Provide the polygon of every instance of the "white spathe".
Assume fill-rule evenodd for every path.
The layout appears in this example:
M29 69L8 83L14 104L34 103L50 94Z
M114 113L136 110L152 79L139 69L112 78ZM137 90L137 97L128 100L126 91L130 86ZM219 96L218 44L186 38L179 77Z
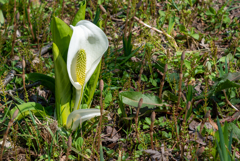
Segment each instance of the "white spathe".
M76 26L69 26L72 28L73 32L70 42L68 51L67 60L67 69L70 80L72 84L76 89L76 95L74 107L74 111L68 116L67 121L67 127L70 128L70 127L74 130L83 122L92 118L96 116L100 116L101 114L99 109L79 109L83 95L83 91L85 86L91 77L99 63L103 55L106 51L108 47L108 40L104 32L98 27L89 21L85 20L77 22ZM84 54L79 58L79 51L83 51ZM79 80L79 77L85 81L77 81L77 77Z
M85 121L90 119L96 116L100 116L101 114L99 109L79 109L74 111L68 116L67 120L67 124L66 124L69 129L71 127L72 130L77 130L75 129Z
M84 20L77 22L76 26L69 26L72 28L73 32L70 42L68 51L67 60L67 69L69 77L70 80L72 84L76 89L76 95L74 111L78 109L80 105L82 97L82 93L84 89L84 87L91 77L99 63L103 55L106 51L108 47L108 40L104 32L98 27L94 24L89 21L85 20ZM82 48L85 51L86 55L86 69L84 85L80 85L77 81L76 67L77 61L77 54L79 50L81 50Z

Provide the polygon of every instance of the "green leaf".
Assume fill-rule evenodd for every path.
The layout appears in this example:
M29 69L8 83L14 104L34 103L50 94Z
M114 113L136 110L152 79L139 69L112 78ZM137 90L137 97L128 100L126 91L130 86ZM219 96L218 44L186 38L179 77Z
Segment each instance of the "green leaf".
M226 89L230 88L235 87L239 88L240 86L240 84L232 81L236 81L240 79L240 72L237 72L233 73L228 73L217 79L212 87L212 89L207 93L208 97L212 96L212 94L223 90ZM204 98L204 94L201 95L194 98L195 100Z
M98 22L100 17L100 8L98 6L96 12L93 22L96 26Z
M209 7L209 11L213 14L216 15L216 12L214 8L213 7Z
M219 155L221 161L224 161L224 157L223 156L222 151L219 144L217 140L215 140L216 144L217 144L217 148Z
M51 21L51 27L50 25L53 41L58 48L60 52L61 57L63 58L64 62L66 62L67 58L67 54L68 48L73 31L71 29L65 22L60 19L56 17L53 17Z
M231 153L232 151L231 147L232 143L233 131L233 129L230 134L229 140L228 143L228 151ZM228 160L231 161L231 155L230 153L228 156Z
M119 92L119 97L122 102L123 103L131 106L138 107L138 103L141 98L143 99L143 103L141 107L141 108L143 107L154 108L156 106L161 107L159 108L163 109L164 103L161 103L161 99L160 101L159 97L153 95L147 94L142 94L141 92L129 91L131 92L127 91L125 91L120 93Z
M223 132L218 118L217 117L217 122L219 134L220 142L220 146L222 154L224 161L227 161L228 155L227 150L225 146L225 141Z
M164 100L168 100L176 102L178 101L178 96L167 90L166 90L162 93L162 97Z
M191 34L191 38L192 37L197 40L199 39L199 34L193 33L195 34Z
M191 62L190 61L185 59L184 62L185 65L188 70L192 69L191 64Z
M136 49L130 54L126 57L125 56L125 60L122 61L119 65L119 66L123 64L129 59L132 57L133 57L133 55L141 48L139 47Z
M187 99L188 102L192 100L193 96L193 86L192 85L188 85Z
M222 90L230 88L235 87L239 88L240 86L240 84L238 83L236 83L227 79L228 80L224 80L220 81L218 85L216 86L215 91L216 92L222 91Z
M4 24L4 20L5 22L4 17L2 10L0 10L0 24Z
M4 4L9 2L9 0L0 0L0 3Z
M131 43L132 32L131 32L128 37L129 38L125 38L123 34L123 44L124 54L125 56L129 56L132 52L132 47L133 47Z
M169 20L168 31L166 32L170 35L174 27L175 23L175 16L171 16Z
M1 66L0 69L0 78L3 74L3 73L8 69L4 66Z
M161 62L157 62L152 66L156 68L161 72L164 73L164 70L165 64Z
M112 94L110 90L109 90L106 95L104 99L105 107L105 108L108 107L109 103L112 102Z
M54 59L55 79L55 99L56 103L55 108L56 106L56 112L59 123L61 123L64 125L66 124L68 115L70 114L71 109L70 102L71 102L72 86L68 76L67 67L65 62L61 56L59 52L59 50L55 43L53 43L53 53Z
M240 140L240 130L238 126L231 122L228 124L228 130L233 132L233 136L232 137L238 140Z
M40 84L44 86L53 92L54 94L55 90L55 79L49 76L39 73L28 73L30 74L26 74L26 78L31 81L35 82L39 81L42 83Z
M148 123L146 124L151 125L151 119L148 117L145 118L145 123Z
M179 78L179 73L172 73L168 75L169 76L164 79L167 80L169 83L178 82Z
M185 26L180 24L179 27L180 32L185 33L188 31L186 29Z
M231 81L235 81L240 80L240 72L237 72L233 73L228 73L219 78L218 80L227 80L227 79Z
M100 161L104 161L103 153L103 149L101 143L100 145Z
M78 11L74 18L73 22L72 23L73 27L74 26L81 20L84 20L85 19L86 5L86 1L81 1L80 4L79 10Z
M178 11L179 13L180 11L177 6L175 2L173 1L175 0L172 0L172 4Z
M73 144L77 150L81 151L82 147L84 141L82 137L78 137L77 139Z
M24 103L20 105L15 105L17 106L12 109L12 111L11 109L9 113L11 118L17 108L18 110L19 108L19 112L16 118L14 118L20 120L30 114L30 111L36 115L39 116L46 116L46 113L43 111L45 111L43 106L40 104L33 102L27 102L29 103Z
M228 145L229 140L228 142L229 138L228 134L229 135L228 129L228 125L227 120L224 124L224 128L223 133L225 146L226 145Z
M101 60L94 72L90 79L85 87L84 92L84 96L82 102L82 104L87 104L88 108L91 105L92 99L94 95L98 81L99 76L101 69Z
M192 8L193 4L192 0L188 0L189 3Z

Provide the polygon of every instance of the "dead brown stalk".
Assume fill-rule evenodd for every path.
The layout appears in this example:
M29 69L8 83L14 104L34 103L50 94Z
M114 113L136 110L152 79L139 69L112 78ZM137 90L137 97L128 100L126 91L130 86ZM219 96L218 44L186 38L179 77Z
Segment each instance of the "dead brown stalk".
M156 115L155 111L153 111L151 115L151 119L150 132L151 142L151 146L152 150L154 150L153 141L153 131L154 123Z
M161 82L159 92L159 97L161 100L162 96L162 92L163 88L166 75L168 66L166 65L168 64L165 64L163 76L161 80Z
M104 87L104 83L102 79L100 81L100 104L101 110L100 108L101 115L99 121L99 125L98 134L99 132L98 136L99 134L98 143L98 148L96 149L99 149L101 144L101 131L102 121L103 109L103 105L102 92Z
M135 127L136 127L135 131L139 144L140 142L138 131L138 119L139 111L142 105L143 101L142 97L139 101L136 113L135 118Z

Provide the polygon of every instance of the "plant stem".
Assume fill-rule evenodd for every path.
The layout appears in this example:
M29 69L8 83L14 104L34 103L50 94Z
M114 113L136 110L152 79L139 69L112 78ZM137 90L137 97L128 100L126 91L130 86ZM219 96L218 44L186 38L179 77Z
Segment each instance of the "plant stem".
M153 130L155 118L156 114L154 110L151 115L151 119L150 132L151 142L151 146L152 150L154 150L153 141Z
M159 97L161 100L162 96L162 92L164 84L165 76L166 78L167 68L168 68L167 64L165 64L163 77L162 78L159 91Z
M139 111L142 105L143 101L142 97L139 101L138 106L135 117L135 127L136 127L135 131L139 144L140 142L138 131L138 119Z
M100 103L101 109L100 110L101 114L99 122L99 129L98 134L99 132L98 144L98 148L96 149L99 149L101 144L101 130L102 122L103 108L103 107L102 92L104 87L104 83L102 79L100 81Z

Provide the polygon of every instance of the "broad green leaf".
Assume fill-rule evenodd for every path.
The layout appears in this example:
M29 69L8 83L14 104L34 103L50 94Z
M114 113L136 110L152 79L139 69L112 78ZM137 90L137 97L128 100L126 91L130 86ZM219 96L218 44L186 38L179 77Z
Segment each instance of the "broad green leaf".
M26 75L26 78L31 81L35 82L39 81L42 83L40 84L46 87L52 91L54 94L55 90L55 79L49 76L39 73L30 73Z
M28 114L29 116L30 111L36 115L39 116L46 116L46 113L44 111L44 107L40 104L33 102L27 102L29 103L24 103L20 105L16 105L16 108L15 106L12 110L11 109L9 113L11 117L13 115L16 109L19 109L19 112L16 118L15 119L21 120L22 118L27 116Z
M236 72L234 73L228 73L224 75L220 78L217 80L227 80L227 79L231 81L235 81L240 80L240 72Z
M228 73L217 79L217 80L214 84L209 92L207 93L208 97L209 97L213 96L211 95L217 92L222 91L222 90L230 88L235 87L239 88L240 86L240 84L238 83L233 82L236 81L240 79L240 72L236 72L234 73ZM204 94L201 95L194 98L195 100L196 98L196 100L204 98Z
M225 80L220 81L218 85L216 87L214 91L217 92L222 91L222 90L230 88L235 87L239 88L240 86L240 84L238 83L236 83L227 79L228 80L223 81Z
M127 91L126 91L119 93L120 100L122 101L122 103L132 106L137 107L138 107L138 103L141 98L143 99L143 103L141 107L141 108L147 106L149 108L154 108L156 106L160 107L160 109L164 109L163 107L164 105L159 98L159 97L153 95L147 94L142 94L141 92L129 91L131 92Z
M84 96L82 102L82 104L87 104L88 108L91 104L94 93L95 92L98 81L99 76L101 69L101 60L94 72L90 79L85 87L84 92Z
M240 140L240 130L238 126L231 122L228 124L228 130L233 132L233 138L238 139L236 140Z
M81 20L84 20L85 19L86 5L86 1L81 1L80 4L79 10L78 11L74 18L73 22L72 23L73 27L74 26Z
M213 7L209 7L209 11L213 14L216 15L216 12L214 8Z
M64 62L66 62L67 58L67 54L68 48L73 31L71 29L65 22L60 19L56 17L53 17L51 21L51 30L53 41L58 48L60 52L61 57L63 58Z
M216 14L214 14L209 10L208 10L204 13L208 16L214 16Z
M191 70L192 69L191 64L191 62L190 61L185 59L184 62L185 65L188 70Z
M193 33L195 34L191 34L191 38L192 37L197 40L199 39L199 34Z
M72 86L70 81L68 75L66 64L59 52L59 50L55 43L53 43L53 53L54 59L55 79L55 97L56 105L55 103L56 112L58 119L59 123L61 123L64 125L66 124L68 115L70 114L71 109L70 102L71 102Z

